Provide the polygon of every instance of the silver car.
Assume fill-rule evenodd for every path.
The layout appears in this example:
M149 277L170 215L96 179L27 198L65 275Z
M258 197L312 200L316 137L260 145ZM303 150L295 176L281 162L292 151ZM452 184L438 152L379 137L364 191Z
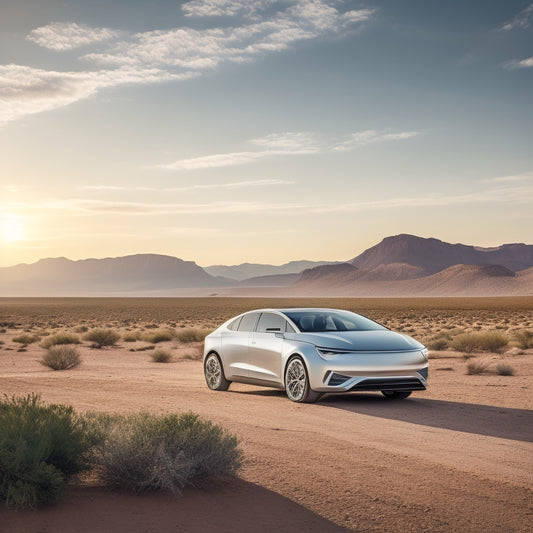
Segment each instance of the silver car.
M227 390L232 381L284 389L289 399L295 402L315 402L325 393L356 391L380 391L386 398L397 399L407 398L413 390L426 390L428 374L428 351L423 345L406 335L394 332L370 319L348 311L318 308L296 308L292 309L266 309L251 311L230 319L205 338L204 355L204 372L208 387L213 390Z

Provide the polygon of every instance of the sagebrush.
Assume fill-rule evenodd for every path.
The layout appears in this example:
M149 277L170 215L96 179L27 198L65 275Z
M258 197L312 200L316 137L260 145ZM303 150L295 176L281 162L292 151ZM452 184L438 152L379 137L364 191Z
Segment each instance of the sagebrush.
M75 344L80 344L81 342L78 336L74 334L68 333L60 333L51 335L44 339L40 346L46 349L56 345Z
M90 451L94 444L93 435L88 429L83 419L77 416L71 407L59 405L44 405L38 395L32 394L24 397L5 397L0 403L0 500L5 506L34 508L39 505L55 503L62 495L67 481L70 476L88 468Z
M43 365L55 370L67 370L78 366L81 362L81 357L76 347L71 345L57 345L55 346L51 346L43 356L40 361Z
M98 328L88 332L84 337L84 340L87 340L91 342L91 347L96 348L101 348L105 346L113 346L120 340L120 336L117 332L112 329L102 329Z

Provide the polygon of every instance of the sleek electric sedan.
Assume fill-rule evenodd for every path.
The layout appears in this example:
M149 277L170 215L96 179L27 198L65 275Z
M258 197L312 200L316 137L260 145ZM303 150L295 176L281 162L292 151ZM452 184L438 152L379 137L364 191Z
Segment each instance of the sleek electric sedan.
M413 390L426 390L428 374L428 351L423 345L406 335L394 332L367 318L349 311L318 308L296 308L292 309L266 309L251 311L230 319L205 338L204 355L204 371L207 384L211 390L227 391L232 381L284 389L289 399L295 402L315 402L325 393L356 391L380 391L387 399L406 399Z

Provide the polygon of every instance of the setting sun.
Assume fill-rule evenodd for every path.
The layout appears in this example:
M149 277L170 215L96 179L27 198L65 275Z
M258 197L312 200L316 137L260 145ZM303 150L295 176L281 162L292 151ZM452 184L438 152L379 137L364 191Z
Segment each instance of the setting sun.
M2 218L2 238L4 242L13 242L21 240L23 235L23 230L21 222L19 217L9 214L4 214Z

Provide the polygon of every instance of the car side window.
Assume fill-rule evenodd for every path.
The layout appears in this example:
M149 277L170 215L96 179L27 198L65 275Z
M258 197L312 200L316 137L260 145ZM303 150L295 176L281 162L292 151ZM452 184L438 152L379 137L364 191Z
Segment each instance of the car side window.
M254 331L255 326L259 315L259 313L250 313L243 316L238 326L238 331L247 332Z
M290 322L285 322L285 332L294 333L296 333L296 330L288 323Z
M286 321L282 316L272 313L262 313L257 327L257 332L285 332L285 325Z
M238 317L238 318L230 322L227 327L229 330L234 331L238 330L238 328L239 324L242 319L242 317Z

